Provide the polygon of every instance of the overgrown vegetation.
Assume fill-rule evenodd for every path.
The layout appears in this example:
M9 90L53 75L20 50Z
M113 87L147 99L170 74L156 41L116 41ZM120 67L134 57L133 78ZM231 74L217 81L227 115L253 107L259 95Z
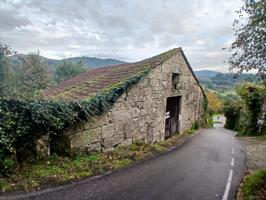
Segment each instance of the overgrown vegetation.
M60 157L53 155L45 160L30 164L18 171L14 170L9 171L6 176L0 176L0 190L3 192L18 190L31 191L40 189L44 187L56 185L95 175L100 174L109 170L121 168L129 165L141 159L141 158L165 151L169 148L176 145L179 141L178 138L182 136L177 135L161 143L148 144L141 141L137 141L129 146L125 147L120 147L111 152L103 153L98 152L82 153L77 154L72 157Z
M243 184L241 185L238 199L245 200L261 200L266 198L266 169L261 169L263 170L258 170L253 173L245 178Z
M215 92L207 91L206 94L207 92L208 104L208 109L211 114L211 115L219 113L221 113L222 109L223 102L222 104L222 102L219 98Z
M86 69L81 61L75 62L77 63L68 62L64 60L62 64L57 67L55 71L55 80L58 84L59 83L63 81L67 80L81 73L86 71Z
M40 91L72 77L81 73L85 71L86 69L81 61L73 61L73 62L64 60L61 64L56 67L56 69L49 69L48 64L42 56L40 56L40 52L36 51L23 56L15 54L9 46L5 45L0 42L0 90L1 98L7 98L18 99L22 100L35 99L39 95ZM15 56L17 60L13 61L11 56Z
M42 61L38 51L30 54L26 57L20 60L21 61L20 65L15 65L10 62L10 55L14 54L7 45L3 45L0 41L0 88L1 98L26 99L31 99L35 97L40 90L44 89L52 84L51 74L49 72L47 63Z
M9 152L7 155L15 153L18 163L21 163L27 151L34 155L37 139L44 135L59 135L66 129L79 122L89 121L93 116L101 114L110 108L113 104L123 93L142 79L148 72L148 70L144 70L143 72L131 77L123 82L118 84L113 87L106 89L87 101L77 102L60 102L40 100L22 101L10 99L0 99L0 122L1 120L0 129L0 149L5 152Z
M234 130L238 131L241 135L253 135L264 134L263 129L258 122L262 116L261 109L266 92L264 85L253 84L251 83L247 83L238 89L238 93L242 99L239 101L229 101L225 102L224 109L224 113L227 119L226 122L225 127Z

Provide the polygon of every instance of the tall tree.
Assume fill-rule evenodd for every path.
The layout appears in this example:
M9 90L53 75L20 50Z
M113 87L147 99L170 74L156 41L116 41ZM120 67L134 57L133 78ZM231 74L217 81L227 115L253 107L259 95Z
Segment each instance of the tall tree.
M75 63L72 63L74 62L64 60L62 64L58 66L55 72L56 80L57 84L58 83L71 78L81 73L86 71L86 70L82 62L83 61L79 61Z
M22 64L22 71L21 76L23 87L25 90L25 95L30 98L35 96L35 93L40 90L44 89L51 84L51 76L49 72L47 63L43 62L39 54L39 50L38 52L31 53L26 57L23 59Z
M14 95L15 89L15 76L14 72L13 67L8 56L9 56L13 53L10 48L10 47L0 42L0 98L4 98L6 97L10 98Z
M258 74L266 85L266 0L244 0L244 4L237 13L239 14L239 18L235 20L233 25L234 27L236 40L232 44L230 50L232 53L232 55L228 62L230 66L231 71L237 70L238 73L247 72L251 70L256 70Z

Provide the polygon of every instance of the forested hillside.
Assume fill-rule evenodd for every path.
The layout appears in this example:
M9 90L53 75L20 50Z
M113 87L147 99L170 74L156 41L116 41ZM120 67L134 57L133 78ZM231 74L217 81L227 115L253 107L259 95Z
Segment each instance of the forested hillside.
M258 77L252 74L241 74L238 76L234 76L230 74L218 72L216 71L206 70L202 70L200 71L195 71L195 74L199 80L203 87L204 87L210 90L220 91L220 92L232 90L233 89L244 82L256 82L258 81Z
M93 57L88 57L84 56L80 57L74 57L62 59L61 60L57 59L52 59L44 57L40 55L40 58L42 61L47 63L49 68L53 70L54 70L60 65L64 63L62 62L70 62L74 64L81 61L85 68L92 68L101 67L109 65L120 64L124 63L126 62L114 59L108 58L110 59L105 59ZM27 58L28 56L29 55L21 54L16 54L11 56L11 60L13 64L21 64L23 59Z

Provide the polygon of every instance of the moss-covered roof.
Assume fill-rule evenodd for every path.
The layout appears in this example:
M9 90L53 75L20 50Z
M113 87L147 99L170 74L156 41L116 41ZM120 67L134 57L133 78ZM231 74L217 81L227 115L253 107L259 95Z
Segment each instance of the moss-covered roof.
M176 48L171 50L150 58L134 63L121 64L117 65L109 66L104 67L90 70L86 72L76 76L69 80L65 81L54 87L49 88L42 92L42 96L46 99L52 100L56 100L79 101L89 99L94 96L99 92L103 90L114 86L118 84L126 81L133 76L143 72L143 71L151 69L157 66L181 50L181 48Z

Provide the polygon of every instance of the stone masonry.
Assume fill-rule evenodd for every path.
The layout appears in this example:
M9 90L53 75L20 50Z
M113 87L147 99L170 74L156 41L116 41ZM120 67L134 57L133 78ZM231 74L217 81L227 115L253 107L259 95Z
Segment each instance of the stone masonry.
M177 96L181 96L181 108L179 118L179 132L181 135L185 131L191 128L192 124L198 120L203 112L203 93L197 81L193 75L181 51L172 56L161 64L152 69L145 79L141 81L126 92L117 100L111 109L100 117L96 117L89 123L81 124L75 129L67 131L66 135L69 139L71 149L79 149L96 150L109 151L118 146L126 146L137 140L143 140L147 142L163 141L165 138L165 121L166 101L167 97ZM174 89L172 82L172 73L180 73L180 84Z

